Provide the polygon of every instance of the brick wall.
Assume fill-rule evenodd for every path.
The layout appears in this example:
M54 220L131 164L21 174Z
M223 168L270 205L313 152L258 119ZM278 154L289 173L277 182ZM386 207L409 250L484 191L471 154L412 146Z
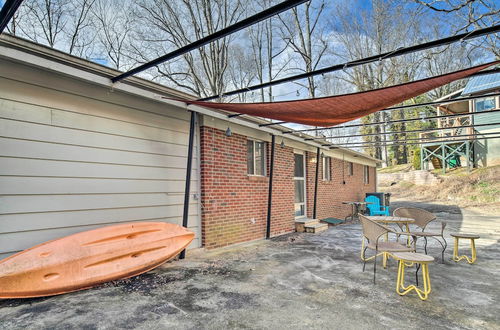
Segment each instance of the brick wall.
M375 175L376 177L376 171L375 167L369 167L369 184L364 184L364 165L353 163L353 176L348 176L348 162L335 158L331 158L331 181L323 181L322 162L320 157L317 209L317 218L320 219L331 217L342 219L346 216L351 214L351 206L342 204L343 201L363 201L366 192L374 192L376 188ZM307 162L307 170L306 174L307 178L307 214L309 218L313 216L314 187L316 168L316 153L307 152L306 158Z
M227 137L223 131L208 127L201 127L201 172L202 202L202 244L208 248L220 247L241 242L264 238L266 233L269 174L270 147L267 143L267 176L248 176L247 171L247 137L237 134ZM271 236L294 231L293 205L293 149L286 147L275 146L275 167L273 188L273 206Z
M269 175L270 143L267 144L267 177L249 176L247 172L247 140L245 136L233 133L230 137L225 136L224 131L209 127L201 127L201 162L202 244L207 248L221 247L236 243L265 238L266 230ZM363 200L365 191L374 191L375 170L371 167L370 178L370 185L363 185L363 165L354 164L354 176L348 178L346 169L346 186L341 183L342 161L332 158L332 182L319 182L318 218L335 217L344 217L350 210L348 206L340 204L345 200ZM286 146L282 148L278 143L275 148L275 158L271 231L272 236L294 231L294 184L293 180L294 160L293 149ZM316 157L314 153L306 153L307 166L307 208L308 216L312 215L312 205L314 187L315 164L310 159Z

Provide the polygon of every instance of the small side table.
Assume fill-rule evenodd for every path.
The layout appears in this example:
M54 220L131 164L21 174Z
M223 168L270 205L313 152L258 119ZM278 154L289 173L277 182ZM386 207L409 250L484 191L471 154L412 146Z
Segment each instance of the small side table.
M354 221L354 219L361 210L365 208L367 204L373 204L370 202L357 202L345 201L341 204L351 205L352 209L351 215L346 216L344 220L347 222L348 217L349 218L352 219L349 221Z
M399 261L397 280L396 287L396 291L400 296L405 295L414 290L418 295L421 300L426 300L431 291L431 285L428 267L428 264L434 261L434 257L423 254L408 252L396 252L391 255ZM417 276L417 286L418 284L418 271L421 265L422 270L423 286L423 290L415 285L404 286L405 278L405 266L411 266L414 264L418 264L416 278Z
M477 257L475 245L475 239L479 239L480 237L479 235L471 234L459 233L450 234L454 239L453 261L457 262L463 259L464 259L470 264L474 263L476 261ZM459 244L459 240L460 238L465 239L469 239L470 241L471 253L471 258L465 255L459 256L458 254Z

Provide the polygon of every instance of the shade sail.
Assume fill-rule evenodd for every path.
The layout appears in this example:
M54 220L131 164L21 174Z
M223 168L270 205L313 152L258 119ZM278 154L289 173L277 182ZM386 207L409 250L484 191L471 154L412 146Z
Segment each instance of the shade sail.
M397 104L441 86L457 80L465 78L490 66L500 63L500 61L493 62L446 74L403 84L367 91L341 95L312 99L277 102L245 103L220 103L204 101L186 100L177 100L190 104L195 104L200 106L284 121L308 125L325 127L345 123Z

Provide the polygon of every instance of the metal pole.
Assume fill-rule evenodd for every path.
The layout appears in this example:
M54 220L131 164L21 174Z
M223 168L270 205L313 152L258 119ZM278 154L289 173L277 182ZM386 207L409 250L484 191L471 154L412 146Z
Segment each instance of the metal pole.
M189 139L187 159L186 177L185 188L184 204L183 215L183 221L182 225L186 228L188 227L189 203L190 199L190 191L191 175L192 167L193 149L195 129L196 112L192 111L191 114L190 124ZM180 259L185 259L185 249L180 254Z
M271 153L270 164L269 179L268 202L267 218L266 231L266 239L269 239L271 235L271 223L272 207L272 203L273 181L274 166L275 154L275 135L271 133Z
M442 173L445 174L446 172L446 159L445 152L446 154L445 145L443 142L441 145L442 167Z
M12 18L23 1L24 0L6 0L0 12L0 33L4 32L3 31L6 27L10 20Z
M370 144L350 145L344 146L346 145L339 145L332 144L328 145L323 145L321 146L328 147L330 148L328 149L347 149L367 147L368 147L374 144ZM418 145L429 144L434 143L431 141L422 141L418 142L413 142L393 143L387 145L389 146L412 145ZM452 143L464 142L468 140L463 139L459 140L453 139L451 140L443 140L435 141L435 143L439 143L441 142L449 144ZM475 139L477 140L484 140L499 139L500 135L499 136L495 136L480 138ZM484 133L482 134L486 134L488 133Z
M259 22L293 8L307 1L308 0L286 0L270 8L264 10L256 14L234 24L224 28L214 33L185 46L171 52L156 59L141 65L133 69L112 78L110 80L114 83L135 74L156 66L164 62L177 57L188 52L201 47L222 38L255 24Z
M423 159L425 151L424 150L426 149L421 146L420 147L420 164L421 170L424 170L424 163Z
M361 127L395 123L428 120L468 116L472 117L477 114L498 113L500 112L500 109L492 109L494 110L481 111L483 112L470 113L469 115L465 115L461 113L442 115L423 117L392 120L384 122L377 122L361 124L355 124L349 125L341 124L333 126L327 127L315 128L292 130L288 131L284 131L283 134L288 134L300 132L309 132L321 130L332 129L341 129L357 127ZM406 108L411 108L425 106L431 104L440 105L438 104L452 103L440 101L436 102L422 103L409 106L404 106L389 108L379 111L385 111L400 110ZM493 93L479 96L475 96L457 99L454 99L453 103L458 102L464 100L468 100L488 97L499 96L500 93ZM287 123L285 122L273 122L275 123L260 124L259 127L269 126L273 125Z
M493 33L496 33L500 31L500 24L485 28L457 35L407 47L398 48L398 49L364 58L344 63L331 66L325 68L280 79L231 91L200 99L198 100L205 101L222 97L269 87L291 81L303 79L326 73L343 70L347 68L358 66L380 61L386 59L428 49L474 38ZM235 114L231 116L238 116L242 114Z
M444 128L440 127L438 128L433 128L413 130L403 131L398 131L394 132L394 131L376 133L362 134L352 135L334 136L318 138L305 138L304 141L310 141L326 139L335 139L353 137L376 136L385 134L389 134L391 135L396 134L424 132L428 132L435 131L446 130L450 128ZM463 125L459 127L463 128L482 127L499 125L500 122L492 122L494 123L489 123L470 125ZM284 135L287 132L283 132Z
M388 146L395 145L403 145L410 141L414 141L426 143L437 143L443 140L451 138L459 138L463 140L468 137L474 137L478 134L466 134L462 135L458 135L447 137L446 136L440 137L432 137L410 138L398 140L392 140L387 143ZM334 144L337 146L360 145L365 145L370 146L376 143L372 141L363 141L359 142L355 142L341 143ZM482 136L496 135L500 135L500 132L489 132L485 133L481 133Z
M316 163L315 183L314 195L313 206L313 219L316 219L317 213L317 201L318 187L319 173L320 153L320 149L318 146L317 150Z
M470 172L470 142L466 142L466 158L467 172Z

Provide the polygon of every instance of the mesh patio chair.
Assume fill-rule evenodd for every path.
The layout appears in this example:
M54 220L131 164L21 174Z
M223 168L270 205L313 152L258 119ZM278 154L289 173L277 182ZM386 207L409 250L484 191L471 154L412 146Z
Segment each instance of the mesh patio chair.
M446 226L446 222L441 222L441 231L437 232L425 231L426 226L432 221L436 220L436 216L430 212L422 209L416 208L406 207L397 208L394 212L394 216L411 218L415 220L414 225L421 229L421 231L414 231L410 230L410 234L414 237L424 237L424 250L427 255L427 238L431 237L438 241L442 247L441 258L441 262L444 263L444 254L447 247L447 242L444 236L444 230Z
M365 269L366 261L374 259L374 274L373 278L374 284L376 279L376 260L377 256L382 254L385 262L390 252L413 252L415 251L414 247L409 247L398 242L392 242L381 240L382 237L386 237L388 233L393 233L397 235L404 235L407 233L400 233L395 231L390 228L370 220L359 213L359 218L362 225L363 233L361 256L363 263L363 272ZM367 258L365 254L367 249L375 250L375 255L371 257Z

